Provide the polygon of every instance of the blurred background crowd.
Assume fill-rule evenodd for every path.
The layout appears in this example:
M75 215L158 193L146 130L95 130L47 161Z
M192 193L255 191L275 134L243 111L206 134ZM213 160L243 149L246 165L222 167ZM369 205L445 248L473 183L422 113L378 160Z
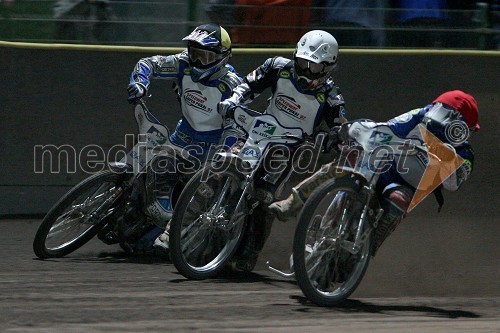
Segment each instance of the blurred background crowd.
M342 48L398 48L402 47L421 48L470 49L500 49L500 0L479 1L469 0L183 0L0 0L0 40L11 41L156 46L183 46L182 38L196 26L206 22L216 22L224 26L230 33L234 47L256 47L260 46L285 47L293 46L303 33L312 29L320 29L332 32Z

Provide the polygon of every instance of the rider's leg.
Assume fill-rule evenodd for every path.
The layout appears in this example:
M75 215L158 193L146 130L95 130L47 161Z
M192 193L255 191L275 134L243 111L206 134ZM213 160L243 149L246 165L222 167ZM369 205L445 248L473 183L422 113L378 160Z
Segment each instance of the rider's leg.
M378 250L384 241L396 228L405 216L413 196L413 190L400 184L392 183L384 188L382 192L382 208L384 209L384 213L378 222L378 225L374 233L374 240L373 255Z
M169 239L170 217L166 224L164 229L160 230L162 231L154 241L153 246L157 251L157 254L164 255L168 253L169 249ZM175 185L169 193L169 200L168 200L170 212L173 212L173 208L176 199L180 194L185 183L180 182L177 180Z
M169 248L169 231L170 221L173 211L175 198L179 196L185 183L179 181L179 174L187 177L197 171L210 153L211 151L210 142L197 141L188 143L179 137L178 132L174 132L170 138L171 143L175 145L186 149L189 152L191 160L183 162L181 166L187 169L185 170L177 170L177 164L172 178L170 178L171 187L168 191L160 192L159 200L158 200L170 215L165 221L167 222L164 230L154 241L153 245L159 255L168 254Z
M278 219L282 221L286 221L295 216L300 210L307 199L316 188L323 183L328 180L335 177L338 171L335 161L322 166L318 171L311 176L305 179L292 189L292 194L284 200L273 203L268 208L268 210L275 214Z
M152 250L158 238L164 231L165 227L172 216L173 210L172 200L174 187L178 181L178 176L176 170L175 160L172 157L164 155L158 155L151 164L146 177L147 203L147 213L155 222L157 226L141 238L144 249Z
M249 272L253 270L257 262L259 254L262 250L268 237L270 235L274 219L274 215L257 209L253 214L241 246L240 249L236 255L234 263L237 269Z

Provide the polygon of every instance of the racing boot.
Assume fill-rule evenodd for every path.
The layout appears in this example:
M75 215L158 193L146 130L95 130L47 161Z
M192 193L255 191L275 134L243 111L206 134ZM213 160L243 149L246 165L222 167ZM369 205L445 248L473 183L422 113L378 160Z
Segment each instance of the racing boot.
M144 235L134 244L136 254L154 254L154 249L153 245L155 240L163 231L163 229L157 226L154 226L153 228Z
M343 176L344 172L337 170L337 162L332 162L322 166L321 169L316 172L311 176L305 179L292 189L292 194L287 199L273 203L268 208L269 211L276 215L278 219L284 222L297 215L307 199L318 186L327 181L333 178L337 178Z
M155 250L156 255L163 258L170 259L169 240L169 233L170 221L167 225L166 229L156 238L153 244L153 247Z
M391 184L383 190L383 199L382 206L384 210L384 213L378 222L377 228L374 231L374 238L372 252L372 256L374 256L382 244L397 227L405 217L413 195L412 190L404 186Z
M275 214L277 218L281 221L285 222L296 216L299 211L303 207L304 203L300 197L296 189L292 189L292 193L289 197L284 200L276 202L268 206L268 210L274 214Z

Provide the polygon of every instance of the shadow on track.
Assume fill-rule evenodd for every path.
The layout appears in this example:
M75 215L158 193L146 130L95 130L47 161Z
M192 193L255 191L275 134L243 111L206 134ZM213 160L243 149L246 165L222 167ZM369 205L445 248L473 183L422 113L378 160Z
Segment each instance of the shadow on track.
M262 283L266 284L271 285L278 283L288 283L296 285L295 280L287 280L271 278L267 276L254 272L232 271L231 269L227 269L222 272L216 277L211 279L201 280L199 281L207 281L211 283L243 283L241 284L250 283ZM175 279L168 281L174 283L181 283L191 281L193 281L186 278L180 279Z
M363 313L388 314L391 312L399 313L404 312L412 312L421 313L427 316L434 317L440 317L453 319L462 318L480 318L481 316L473 312L458 310L448 310L430 306L420 305L382 305L359 301L360 300L347 300L335 307L327 308L322 308L325 309L347 313ZM297 300L300 304L307 305L308 307L295 310L301 312L308 312L320 307L312 303L303 296L290 296L291 299Z
M63 261L67 262L98 263L117 263L162 265L167 264L172 264L169 258L165 256L160 256L154 253L129 254L129 253L122 251L116 251L112 252L104 251L100 251L102 252L89 254L71 255L61 258L57 258L39 259L35 257L32 259L37 260L51 262L58 262Z

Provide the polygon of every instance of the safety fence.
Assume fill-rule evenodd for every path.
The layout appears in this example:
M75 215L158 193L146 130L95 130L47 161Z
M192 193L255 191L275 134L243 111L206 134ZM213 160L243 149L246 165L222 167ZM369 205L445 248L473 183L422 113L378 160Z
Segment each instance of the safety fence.
M371 7L351 7L327 5L317 6L317 1L307 0L275 0L266 2L262 0L191 0L187 1L171 0L138 1L129 0L0 0L0 40L11 41L156 46L183 46L182 38L195 26L210 21L220 23L229 31L235 46L292 46L305 31L312 29L321 29L331 32L338 40L341 47L374 48L396 48L400 47L478 49L499 49L499 14L498 1L484 2L470 1L467 6L439 10L427 9L408 9L391 7L388 0L370 1Z
M127 145L126 136L137 132L131 106L127 101L126 89L131 71L140 58L157 54L170 54L179 52L181 48L140 47L0 42L0 61L3 81L10 89L0 89L0 98L2 102L0 150L2 157L2 172L0 176L0 215L38 214L45 212L67 189L89 175L89 169L94 170L96 159L91 153L97 146L106 153ZM427 103L444 90L461 89L473 94L477 99L481 112L480 118L481 130L473 140L478 159L477 167L462 206L464 214L481 212L489 202L477 199L474 210L470 210L470 201L484 193L494 193L496 186L491 177L496 171L498 155L497 149L498 135L495 130L499 124L497 69L500 63L500 52L467 50L412 50L344 49L340 52L338 69L334 74L334 79L341 88L346 101L348 119L365 118L383 121L403 112ZM173 130L180 116L179 106L169 80L155 80L151 85L148 106L169 129ZM243 76L269 58L276 55L291 57L294 49L246 49L237 47L230 62ZM264 110L270 93L266 92L250 105L257 110Z

